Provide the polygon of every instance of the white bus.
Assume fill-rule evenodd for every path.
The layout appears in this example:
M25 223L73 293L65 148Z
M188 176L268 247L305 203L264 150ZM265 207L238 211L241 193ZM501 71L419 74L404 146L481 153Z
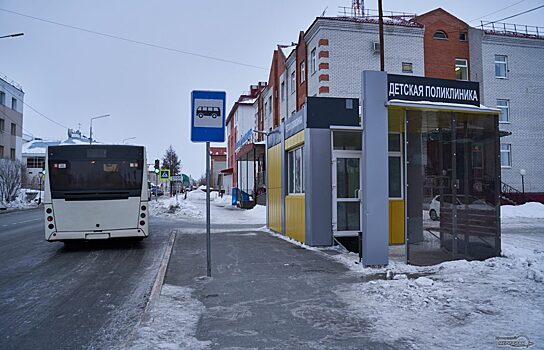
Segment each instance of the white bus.
M149 235L148 194L145 148L141 146L113 145L98 145L73 145L49 146L47 152L44 201L45 217L45 237L47 241L61 241L121 238L130 237L142 239Z

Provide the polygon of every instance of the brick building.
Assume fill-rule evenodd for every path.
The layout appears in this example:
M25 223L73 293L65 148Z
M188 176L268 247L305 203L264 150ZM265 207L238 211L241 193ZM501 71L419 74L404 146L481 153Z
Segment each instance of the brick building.
M22 160L22 145L23 105L24 93L19 85L4 78L0 78L0 158L18 159Z

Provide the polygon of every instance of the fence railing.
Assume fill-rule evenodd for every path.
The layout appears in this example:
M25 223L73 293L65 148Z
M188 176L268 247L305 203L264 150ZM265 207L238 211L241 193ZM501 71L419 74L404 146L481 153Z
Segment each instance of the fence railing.
M343 17L365 17L374 18L372 17L378 18L378 10L372 9L354 9L353 7L349 7L339 6L338 9L338 16ZM393 11L383 11L383 15L384 17L408 20L414 17L416 17L416 13L412 13Z
M487 22L481 21L480 28L485 31L489 32L507 35L516 36L522 36L544 38L544 27L533 26L508 23L496 22Z

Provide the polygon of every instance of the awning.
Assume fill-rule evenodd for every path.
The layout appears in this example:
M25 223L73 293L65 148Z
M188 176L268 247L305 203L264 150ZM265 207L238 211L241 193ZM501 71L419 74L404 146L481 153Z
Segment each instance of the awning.
M248 143L248 144L243 145L236 154L236 160L240 160L241 158L245 158L247 157L253 159L253 155L255 154L255 158L263 158L264 160L265 145L260 143L256 144L252 143Z

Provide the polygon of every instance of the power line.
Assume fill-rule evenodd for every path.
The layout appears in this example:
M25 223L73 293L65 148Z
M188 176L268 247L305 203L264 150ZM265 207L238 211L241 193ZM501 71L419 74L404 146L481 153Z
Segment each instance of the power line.
M181 50L169 47L151 43L127 38L116 35L106 33L75 26L53 21L17 12L1 8L0 10L9 13L20 16L55 25L76 30L114 39L164 50L183 54L203 58L220 62L232 64L258 69L267 70L267 68L262 67L250 64L227 59L207 55L188 51Z
M2 110L0 108L0 112L7 118L16 125L20 127L21 127L22 130L32 135L33 137L33 133L26 129L20 124L19 124L14 120L6 113Z
M489 22L484 23L484 25L492 24L494 23L503 21L509 19L525 14L539 9L544 7L544 5L541 5L534 8L518 13L501 19Z
M36 109L25 102L21 100L22 103L33 111L37 114L48 120L53 123L57 125L66 129L68 129L70 128L56 121L37 110Z
M483 18L497 13L512 7L517 5L521 3L526 1L527 0L522 0L515 3L487 14L471 20L468 22L473 22Z

